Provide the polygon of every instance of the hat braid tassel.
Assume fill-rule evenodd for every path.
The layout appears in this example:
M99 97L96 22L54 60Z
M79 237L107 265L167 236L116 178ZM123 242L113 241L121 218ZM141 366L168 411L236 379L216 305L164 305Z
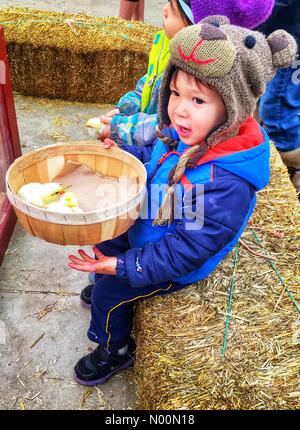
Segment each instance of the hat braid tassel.
M166 192L162 203L160 207L157 212L156 217L153 223L154 226L159 226L163 225L170 224L173 222L174 218L174 200L175 184L171 185L173 186L168 186L168 188Z

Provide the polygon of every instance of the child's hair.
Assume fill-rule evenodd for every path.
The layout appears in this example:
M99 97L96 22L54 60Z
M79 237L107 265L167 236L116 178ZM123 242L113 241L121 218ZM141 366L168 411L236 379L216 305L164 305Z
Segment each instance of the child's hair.
M175 139L167 136L162 132L163 129L167 127L167 126L160 122L160 124L156 126L156 135L163 143L169 147L169 151L170 150L176 149L179 142Z
M187 26L192 25L193 23L187 16L184 11L179 1L178 0L174 0L176 3L182 19L183 19ZM189 0L181 0L186 4L191 8L191 5ZM168 0L171 1L173 0Z

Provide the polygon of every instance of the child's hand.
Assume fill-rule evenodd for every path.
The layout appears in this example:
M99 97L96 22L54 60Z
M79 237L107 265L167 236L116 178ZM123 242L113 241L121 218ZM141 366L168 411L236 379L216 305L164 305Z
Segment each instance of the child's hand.
M99 118L103 124L107 125L106 126L96 139L104 141L103 140L111 137L111 126L110 126L113 116L114 116L120 113L119 109L117 108L116 108L112 110L103 115Z
M104 129L98 134L97 139L103 141L106 139L111 137L111 129L110 125L106 125Z
M112 117L110 116L101 116L100 119L102 123L106 125L110 125L112 121Z
M100 118L102 122L102 118L107 117L111 117L111 118L116 115L119 114L120 114L120 112L119 108L116 108L112 109L112 110L108 112L104 115L100 117Z
M103 124L108 125L110 125L112 121L112 118L117 114L119 114L119 109L114 109L106 114L99 117L99 118Z
M86 254L86 252L80 249L78 252L81 258L71 255L68 258L72 261L68 265L69 267L80 271L87 272L94 272L100 274L112 275L116 275L117 257L110 257L106 256L99 251L97 247L93 247L93 251L97 257L97 259L91 257Z
M116 147L118 146L115 141L114 141L110 139L104 139L103 145L105 149L109 149L111 147Z

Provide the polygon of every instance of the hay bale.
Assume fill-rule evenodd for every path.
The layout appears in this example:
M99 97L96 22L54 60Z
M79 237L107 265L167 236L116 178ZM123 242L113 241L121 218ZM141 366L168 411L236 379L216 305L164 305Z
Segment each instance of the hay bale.
M0 10L0 25L4 25L14 90L25 95L52 98L60 98L71 101L115 103L125 92L134 88L137 81L147 70L148 56L157 27L138 22L130 22L114 17L97 18L81 14L72 15L68 14L22 8L5 8Z
M225 323L233 270L233 259L235 251L225 259L208 279L184 290L164 297L158 297L139 303L137 310L136 326L138 353L135 371L139 409L300 409L300 321L299 234L300 230L299 203L294 189L289 180L288 174L276 150L273 147L271 160L272 180L267 188L258 193L258 203L251 222L242 236L243 245L239 245L237 266L235 272L235 282L226 348L222 349L224 343ZM257 253L270 254L276 257L275 264L288 288L287 292L268 261L249 252L248 246ZM263 244L263 249L253 237L252 227ZM299 303L294 305L289 294Z

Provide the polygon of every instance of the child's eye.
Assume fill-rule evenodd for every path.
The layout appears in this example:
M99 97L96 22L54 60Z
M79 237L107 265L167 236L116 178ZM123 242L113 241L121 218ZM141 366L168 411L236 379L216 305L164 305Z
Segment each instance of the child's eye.
M180 95L179 94L178 92L174 90L170 90L170 94L176 96L176 97Z
M204 103L204 102L201 98L195 97L194 96L193 100L196 104L200 104L199 105Z

